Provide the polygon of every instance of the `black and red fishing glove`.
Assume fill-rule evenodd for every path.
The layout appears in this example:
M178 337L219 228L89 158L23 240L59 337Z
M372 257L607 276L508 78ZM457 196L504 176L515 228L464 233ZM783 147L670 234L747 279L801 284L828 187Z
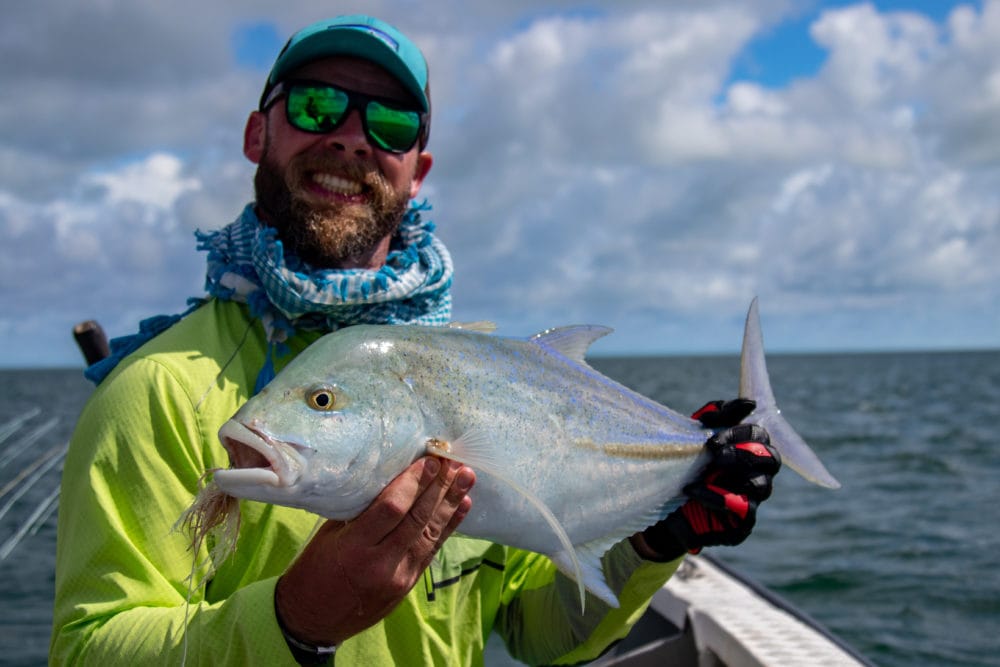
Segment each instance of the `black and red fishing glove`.
M665 561L675 559L685 552L696 553L706 546L739 544L749 536L755 524L757 506L771 495L773 478L781 466L780 454L770 445L769 436L765 429L755 424L739 424L755 408L754 400L736 399L731 401L715 401L708 403L691 416L708 428L718 430L705 443L711 459L697 479L683 489L689 500L663 520L643 532L645 543Z

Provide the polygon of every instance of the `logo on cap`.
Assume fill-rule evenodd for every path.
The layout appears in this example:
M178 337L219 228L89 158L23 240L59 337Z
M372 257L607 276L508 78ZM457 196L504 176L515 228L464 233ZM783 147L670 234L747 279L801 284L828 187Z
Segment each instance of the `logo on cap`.
M330 26L330 29L352 29L365 32L379 39L395 51L399 52L399 43L389 34L372 26L363 24L343 24L339 25Z

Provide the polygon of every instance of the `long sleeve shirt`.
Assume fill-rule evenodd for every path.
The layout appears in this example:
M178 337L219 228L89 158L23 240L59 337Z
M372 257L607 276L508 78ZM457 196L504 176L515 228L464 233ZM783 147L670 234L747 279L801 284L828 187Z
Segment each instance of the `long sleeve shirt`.
M50 656L51 664L130 664L295 665L276 621L273 600L275 583L314 532L320 517L301 510L241 500L241 529L234 554L219 562L211 562L210 543L192 553L189 538L173 526L195 498L205 471L229 466L228 456L218 440L218 428L248 399L267 350L263 329L239 303L212 300L125 359L95 391L80 417L64 466L58 532L54 622ZM589 595L585 613L581 613L576 584L560 574L545 556L456 534L447 541L415 587L387 618L338 646L338 665L482 665L484 644L492 630L501 634L513 656L527 663L575 663L595 658L625 635L678 564L643 562L625 540L604 557L605 574L622 605L614 610ZM291 352L277 360L278 369L320 335L300 332L287 341Z

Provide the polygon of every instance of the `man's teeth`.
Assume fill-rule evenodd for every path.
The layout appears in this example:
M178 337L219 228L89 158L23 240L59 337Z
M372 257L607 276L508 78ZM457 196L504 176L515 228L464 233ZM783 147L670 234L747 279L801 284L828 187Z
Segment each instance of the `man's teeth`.
M359 194L363 191L360 183L329 174L319 173L313 174L313 181L325 189L339 194L352 195Z

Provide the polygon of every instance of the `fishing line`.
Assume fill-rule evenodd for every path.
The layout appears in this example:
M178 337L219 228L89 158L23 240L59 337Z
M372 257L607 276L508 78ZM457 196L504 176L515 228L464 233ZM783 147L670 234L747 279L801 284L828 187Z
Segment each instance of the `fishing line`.
M241 348L243 347L254 324L254 320L251 320L248 324L239 343L236 346L228 360L224 363L216 377L204 392L195 405L195 412L199 412L202 404L212 389L219 381L226 370L236 357Z

